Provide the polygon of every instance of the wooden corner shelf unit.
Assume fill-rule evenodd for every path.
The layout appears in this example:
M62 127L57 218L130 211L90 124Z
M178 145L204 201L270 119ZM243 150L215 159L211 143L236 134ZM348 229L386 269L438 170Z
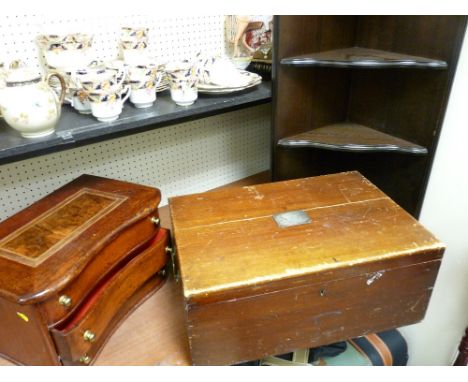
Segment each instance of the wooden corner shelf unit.
M467 16L276 16L275 21L275 45L273 61L273 180L280 180L319 175L350 170L358 170L410 213L417 217L420 211L466 26Z

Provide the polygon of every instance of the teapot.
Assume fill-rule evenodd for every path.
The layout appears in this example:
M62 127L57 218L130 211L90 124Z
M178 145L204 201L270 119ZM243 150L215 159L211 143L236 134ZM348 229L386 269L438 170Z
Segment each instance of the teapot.
M41 74L22 66L16 62L11 65L4 78L3 82L0 86L0 111L8 125L19 132L24 138L34 138L43 137L52 134L59 119L61 111L61 106L65 97L66 87L63 77L57 73L51 73L44 79ZM58 96L49 84L50 80L55 77L60 82L61 88L60 96Z

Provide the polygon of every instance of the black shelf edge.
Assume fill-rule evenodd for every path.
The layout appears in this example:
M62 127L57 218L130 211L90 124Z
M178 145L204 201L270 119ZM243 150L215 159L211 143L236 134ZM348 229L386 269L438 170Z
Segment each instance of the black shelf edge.
M428 152L427 148L399 138L378 131L362 125L350 123L341 123L326 126L304 133L278 140L278 146L290 148L313 148L336 151L353 152L393 152L417 155L426 155ZM369 143L365 143L366 139Z
M357 47L346 48L320 52L299 56L283 58L280 62L283 65L291 66L314 67L351 68L371 68L407 68L430 69L446 69L448 64L444 61L409 55L393 52Z
M99 122L92 115L81 115L67 105L63 106L62 113L54 134L44 138L30 139L24 138L17 132L8 126L4 120L0 118L0 165L86 145L119 137L138 133L192 120L221 114L227 112L271 102L271 83L266 81L256 87L242 92L225 95L205 95L199 94L198 100L191 106L185 107L177 106L171 99L169 91L158 93L157 100L152 108L142 109L137 109L130 103L126 103L123 111L118 120L108 123Z

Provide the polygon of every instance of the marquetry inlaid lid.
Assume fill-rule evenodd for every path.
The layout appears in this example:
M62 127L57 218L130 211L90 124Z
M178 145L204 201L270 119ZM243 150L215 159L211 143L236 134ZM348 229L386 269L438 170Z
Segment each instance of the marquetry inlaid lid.
M444 246L418 222L357 171L344 173L243 187L227 188L223 190L170 198L169 202L181 279L186 300L200 302L223 300L275 291L276 286L290 287L325 274L338 278L346 276L343 270L372 263L382 263L390 260L401 265L433 260L442 256Z
M71 282L94 256L124 229L153 213L157 208L160 201L160 193L158 189L88 175L84 175L35 203L19 213L0 223L0 295L15 301L23 303L41 300Z

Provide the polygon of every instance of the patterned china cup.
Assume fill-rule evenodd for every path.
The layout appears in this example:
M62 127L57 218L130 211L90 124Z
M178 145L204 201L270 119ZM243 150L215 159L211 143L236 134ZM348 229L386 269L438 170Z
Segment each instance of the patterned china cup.
M70 67L85 67L92 59L91 57L92 37L85 34L77 33L63 36L55 35L41 35L37 37L37 42L46 59L47 64L53 67L59 68Z
M133 43L129 44L125 43L121 43L121 50L124 62L128 65L133 66L137 65L141 62L147 59L148 53L146 47L146 43L141 43L135 44ZM126 46L129 47L130 48L126 48Z
M125 70L120 70L110 69L103 66L97 66L95 67L91 67L84 69L79 69L74 72L71 77L73 82L77 88L80 88L90 93L113 92L120 88L125 78Z
M198 77L196 67L191 63L187 61L184 61L179 63L171 63L166 66L166 72L168 75L172 101L173 100L178 106L190 106L197 100L198 96L197 83L198 85Z
M90 99L89 101L88 94L83 90L74 90L71 95L71 99L70 102L71 106L81 114L91 114L92 110L91 109Z
M128 85L118 90L108 93L89 93L88 96L90 103L91 107L92 115L102 122L110 122L114 121L118 118L122 111L124 102L129 98L130 94L130 87Z
M127 78L132 81L133 80L139 81L141 78L149 76L156 77L164 71L164 65L149 61L150 60L145 60L145 61L137 63L128 67Z
M122 27L121 30L121 41L131 41L135 42L142 41L147 41L148 34L149 30L149 28L138 28L126 27Z
M129 83L131 87L131 91L130 100L136 108L146 108L152 106L156 100L156 89L161 82L163 76L163 72L160 72L155 75L151 75L142 77L138 80L130 80Z
M141 50L139 51L146 49L148 45L147 42L143 41L136 42L130 41L121 41L120 44L123 50Z

